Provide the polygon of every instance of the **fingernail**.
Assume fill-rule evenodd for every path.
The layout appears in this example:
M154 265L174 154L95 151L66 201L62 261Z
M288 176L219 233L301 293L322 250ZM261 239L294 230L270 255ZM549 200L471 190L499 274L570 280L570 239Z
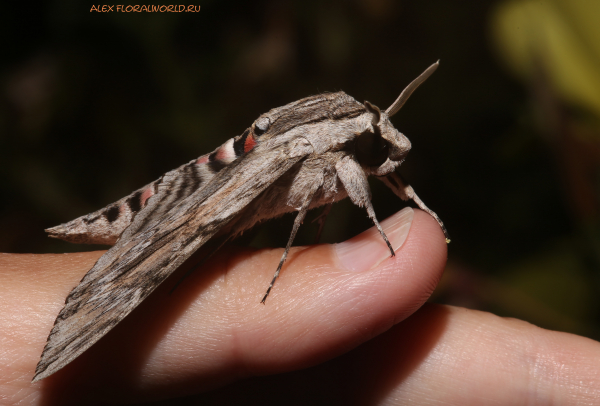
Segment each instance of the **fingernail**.
M356 271L365 271L376 267L383 261L391 256L389 248L376 228L373 227L368 230L343 243L335 244L335 249L340 262L346 269ZM391 244L395 251L400 249L408 236L414 215L414 211L411 207L407 207L382 222L381 225Z

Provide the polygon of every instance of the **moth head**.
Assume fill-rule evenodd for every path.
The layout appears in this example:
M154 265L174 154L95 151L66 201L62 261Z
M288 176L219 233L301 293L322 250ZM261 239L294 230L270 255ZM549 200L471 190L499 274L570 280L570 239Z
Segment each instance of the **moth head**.
M357 159L362 165L369 167L378 167L385 163L388 159L392 161L402 161L406 156L411 147L410 141L393 127L386 114L381 112L379 108L366 101L364 103L367 113L368 120L366 126L358 136L355 146L355 151Z
M355 146L355 151L357 159L361 164L370 168L373 174L384 175L390 172L404 160L411 148L411 144L407 137L394 128L389 119L397 113L417 87L421 84L439 67L439 60L427 69L417 78L407 86L396 100L385 112L381 112L379 108L366 101L364 105L367 111L367 120L363 123L364 129L358 135Z

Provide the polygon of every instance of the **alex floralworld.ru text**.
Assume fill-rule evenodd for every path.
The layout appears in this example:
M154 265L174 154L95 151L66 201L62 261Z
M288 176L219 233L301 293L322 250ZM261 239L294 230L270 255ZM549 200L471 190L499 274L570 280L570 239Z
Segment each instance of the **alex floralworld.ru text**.
M90 12L139 12L199 12L201 7L200 5L93 5L90 10Z

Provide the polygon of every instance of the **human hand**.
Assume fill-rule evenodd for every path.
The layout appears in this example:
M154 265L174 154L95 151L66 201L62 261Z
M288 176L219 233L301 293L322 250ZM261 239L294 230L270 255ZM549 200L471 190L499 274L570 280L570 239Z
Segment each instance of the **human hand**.
M79 358L54 375L34 384L30 382L45 340L69 290L74 287L103 252L53 255L0 255L0 399L7 404L102 404L150 401L206 392L193 398L204 403L235 404L243 403L328 404L429 404L443 401L449 404L513 404L552 401L562 404L594 403L600 396L600 345L594 341L568 334L546 331L523 322L459 308L429 305L417 311L433 291L445 264L446 244L437 223L423 212L406 209L382 223L396 250L396 257L389 259L389 251L374 228L335 248L330 245L294 248L266 305L259 304L281 254L280 249L254 251L229 246L191 275L171 296L169 292L178 277L171 278L110 333Z

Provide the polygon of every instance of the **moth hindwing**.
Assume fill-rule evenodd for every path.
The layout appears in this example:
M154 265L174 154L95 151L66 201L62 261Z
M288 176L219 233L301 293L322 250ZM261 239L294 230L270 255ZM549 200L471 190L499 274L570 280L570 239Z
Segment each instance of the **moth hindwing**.
M278 267L262 301L264 303L282 267L297 231L308 210L349 197L354 204L365 208L394 256L393 250L376 218L371 202L367 176L375 175L404 200L410 199L436 219L445 232L442 222L423 203L396 171L411 148L409 140L394 128L389 119L406 101L408 97L437 67L437 62L411 83L388 109L383 112L369 102L362 104L343 92L321 94L296 101L263 114L240 135L229 140L210 154L204 155L176 169L118 201L100 210L47 230L51 237L79 243L96 243L113 245L69 294L50 334L35 372L34 381L45 378L65 366L101 338L126 316L178 267L200 247L212 239L230 240L259 222L290 212L299 211L292 232Z

